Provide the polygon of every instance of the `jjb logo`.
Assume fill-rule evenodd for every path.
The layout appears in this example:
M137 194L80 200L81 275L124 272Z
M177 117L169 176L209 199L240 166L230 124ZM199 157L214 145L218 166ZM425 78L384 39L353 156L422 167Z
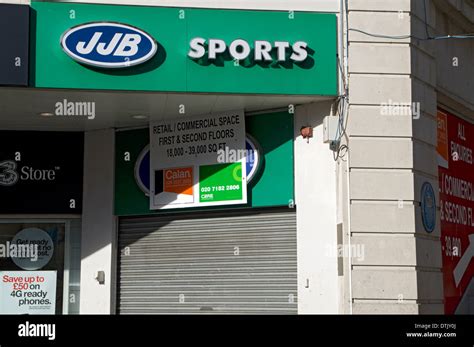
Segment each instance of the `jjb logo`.
M108 68L122 68L141 64L152 58L157 53L157 43L151 36L142 30L129 25L111 22L94 22L84 24L68 29L61 37L60 43L65 53L73 59L80 63L97 67Z

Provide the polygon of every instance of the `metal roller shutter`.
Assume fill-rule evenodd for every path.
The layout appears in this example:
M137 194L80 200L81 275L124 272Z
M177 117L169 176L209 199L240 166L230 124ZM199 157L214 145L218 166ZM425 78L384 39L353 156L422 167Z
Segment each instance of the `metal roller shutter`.
M277 211L210 213L188 216L181 215L122 219L120 223L119 244L120 248L118 310L122 314L297 314L296 214L293 208Z

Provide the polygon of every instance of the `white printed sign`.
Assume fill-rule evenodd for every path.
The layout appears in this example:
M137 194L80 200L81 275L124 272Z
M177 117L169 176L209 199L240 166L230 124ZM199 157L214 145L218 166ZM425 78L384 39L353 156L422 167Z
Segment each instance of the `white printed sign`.
M159 121L151 124L150 129L150 182L151 186L150 201L150 209L178 208L216 205L245 204L247 201L245 156L236 155L245 151L245 119L243 111L234 111L189 118L182 118ZM221 155L225 153L235 155Z
M2 271L0 274L0 314L55 314L56 302L56 293L57 271Z
M31 257L29 254L23 257L18 256L16 257L12 257L12 261L19 267L25 270L37 270L42 268L48 264L52 257L54 252L54 244L51 238L47 232L38 228L26 228L17 233L12 240L12 244L27 247L35 250L35 257Z

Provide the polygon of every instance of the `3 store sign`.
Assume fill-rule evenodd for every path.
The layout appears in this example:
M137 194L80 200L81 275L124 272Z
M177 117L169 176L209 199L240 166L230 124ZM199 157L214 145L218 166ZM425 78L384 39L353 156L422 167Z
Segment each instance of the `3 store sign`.
M13 186L19 181L53 181L56 179L56 175L59 168L57 167L53 169L36 169L32 167L28 166L23 166L18 171L17 162L10 160L0 162L0 186Z
M104 68L123 68L141 64L146 62L154 57L158 50L158 45L155 39L143 30L126 24L111 22L90 22L71 28L64 32L60 40L61 47L68 56L80 63L87 65ZM290 60L296 62L304 62L308 56L308 44L304 41L297 41L292 44L287 41L271 41L259 40L253 41L253 48L248 41L241 39L236 39L228 44L222 39L207 39L200 37L196 37L190 40L188 56L192 59L199 59L207 56L208 59L213 60L228 52L234 60L244 60L251 56L256 61L270 62L274 60L271 51L276 51L276 61L283 62Z

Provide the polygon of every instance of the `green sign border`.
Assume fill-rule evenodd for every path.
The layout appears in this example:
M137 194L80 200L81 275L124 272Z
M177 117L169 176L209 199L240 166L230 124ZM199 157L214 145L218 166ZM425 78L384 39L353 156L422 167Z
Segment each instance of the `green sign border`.
M265 11L183 8L67 3L32 2L31 49L31 86L43 88L74 88L79 89L209 93L314 95L337 96L337 16L332 13ZM156 39L159 45L158 51L154 58L143 64L122 69L105 69L82 65L65 54L59 43L61 35L70 28L82 24L96 21L114 21L138 27ZM312 52L310 58L299 64L290 62L265 64L246 61L240 62L240 66L235 66L234 61L225 56L215 61L194 61L187 56L190 39L196 37L223 39L228 44L239 37L251 43L256 40L287 41L291 44L297 41L305 41ZM183 12L185 18L179 18Z

